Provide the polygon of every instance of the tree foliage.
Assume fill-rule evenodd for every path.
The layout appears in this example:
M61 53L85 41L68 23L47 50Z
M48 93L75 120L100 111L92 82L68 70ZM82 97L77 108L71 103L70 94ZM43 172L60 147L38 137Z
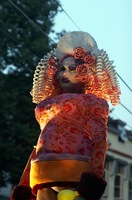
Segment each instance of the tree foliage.
M32 104L32 100L30 94L29 95L32 85L33 73L36 65L41 57L51 50L52 44L48 37L47 37L28 20L11 2L10 0L6 1L1 0L0 3L0 22L0 64L0 113L1 118L0 123L0 186L4 186L9 181L13 184L17 184L24 168L27 160L34 145L36 144L39 133L39 128L34 116L34 109L35 105ZM30 1L24 0L13 0L13 3L40 27L47 35L53 30L54 18L58 11L58 6L55 0L34 0Z

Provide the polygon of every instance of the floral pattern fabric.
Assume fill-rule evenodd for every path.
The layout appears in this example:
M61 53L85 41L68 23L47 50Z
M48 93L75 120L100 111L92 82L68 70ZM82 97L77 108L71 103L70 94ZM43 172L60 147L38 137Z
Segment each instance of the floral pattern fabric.
M74 159L85 161L94 161L95 163L96 158L92 159L92 154L95 157L99 155L97 151L94 155L93 153L93 149L96 143L100 141L105 144L107 143L107 128L108 108L108 104L102 99L97 98L94 94L72 94L62 94L56 97L47 99L38 104L35 111L36 118L40 125L41 133L38 140L37 145L36 151L37 155L34 161L49 160L53 160ZM106 147L102 152L105 156ZM100 156L102 151L100 147Z

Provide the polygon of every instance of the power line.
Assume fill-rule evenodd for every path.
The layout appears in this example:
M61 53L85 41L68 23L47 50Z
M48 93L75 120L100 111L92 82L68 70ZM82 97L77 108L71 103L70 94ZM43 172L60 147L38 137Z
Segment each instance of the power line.
M120 102L120 104L128 113L132 115L132 113L125 105ZM111 113L112 113L112 112L111 111ZM128 124L128 126L129 126L129 125Z
M59 6L64 12L68 17L80 31L82 30L78 27L78 26L69 15L63 8L59 3L57 0L55 0ZM128 85L121 77L118 73L116 73L117 75L128 88L132 93L132 90ZM125 108L132 116L132 113L126 106L121 103L120 103L123 108Z
M59 3L57 0L55 0L59 6L64 12L68 17L80 31L82 30L78 27L78 26L69 15L63 8ZM128 85L121 77L116 71L116 73L117 75L128 88L132 93L132 90Z
M0 27L0 31L10 38L11 39L16 43L18 43L10 34L5 31Z
M114 109L112 112L109 113L111 114L117 118L119 119L119 118L116 114L115 116L115 113L113 113ZM125 121L126 125L127 126L132 129L132 126L128 125ZM121 120L122 119L120 119L120 120Z
M8 33L2 29L0 28L1 33L2 32L11 39L15 42L18 43L17 40L16 40ZM132 116L132 113L124 104L120 103L123 108L127 110L127 112L129 112ZM37 57L39 56L36 56L37 55L28 49L28 51L29 51L33 54ZM130 125L126 124L130 127L131 129ZM39 57L38 59L40 59Z
M58 5L67 16L73 23L77 28L77 29L81 31L81 29L79 27L69 15L63 8L57 0L55 0Z
M132 90L128 85L121 77L116 71L116 73L117 75L128 88L132 93Z
M33 26L34 26L40 31L47 37L55 44L56 44L54 40L53 40L48 36L49 35L45 33L32 19L28 17L28 15L24 13L21 9L10 0L8 0L23 16L24 14L24 18L25 16ZM55 0L58 5L64 12L68 17L80 31L81 31L81 30L71 17L69 15L63 8L57 0ZM116 73L117 75L128 88L132 93L132 90L128 85L121 77L118 73ZM16 42L13 38L12 39Z
M69 15L62 7L57 0L55 0L58 4L59 6L64 12L73 23L77 28L81 31L81 30L78 26ZM117 75L121 80L127 87L132 93L132 90L128 85L121 77L118 73L116 73ZM132 113L126 106L121 103L120 103L123 108L127 110L126 111L130 113L132 116ZM130 127L129 124L128 126Z
M0 31L7 36L13 41L17 44L22 44L20 43L15 39L14 40L14 36L13 38L12 35L7 32L1 28L0 27ZM25 46L24 48L30 52L39 59L41 59L36 55L37 54L27 48ZM22 50L22 49L21 48L21 50Z
M18 43L13 37L2 29L0 27L1 32L2 32L9 37L15 42ZM116 72L117 75L127 87L132 93L132 90L128 85L123 79L124 78L120 78L122 77ZM52 40L49 36L45 33L48 38ZM127 111L131 113L132 113L131 111ZM124 105L123 107L125 107L127 109ZM10 1L12 0L7 0ZM55 41L54 43L56 44ZM34 54L33 51L32 53ZM25 16L25 15L24 14L24 16Z
M126 106L121 103L120 103L122 107L124 107L132 116L132 113Z
M18 41L15 39L11 35L2 29L0 28L0 31L3 32L5 35L8 36L10 39L12 39L15 43L18 43ZM132 115L132 112L124 105L122 103L120 103L122 107L127 110L127 112L129 112ZM34 55L39 58L38 59L41 59L38 56L36 56L37 55L28 49L28 51L30 51ZM123 80L123 79L122 79ZM123 81L124 82L124 81Z
M44 32L33 20L29 17L28 16L25 12L24 12L15 4L10 0L7 1L11 2L9 3L13 5L13 7L15 7L27 20L28 18L28 20L30 23L31 24L35 27L42 33L47 37L55 44L56 44L53 39L50 38L47 33Z
M30 23L34 26L40 31L53 42L56 44L54 41L54 40L51 39L48 35L49 34L47 34L35 23L33 23L35 22L26 15L28 14L26 14L17 6L10 0L7 0L23 15L23 16L27 18L25 19L28 19ZM59 3L57 0L55 0L56 2L59 6L64 12L67 16L80 31L81 31L81 30L74 21L73 19L72 21L72 19L69 15L63 8ZM118 76L129 89L132 93L132 90L121 77L117 72L117 74ZM125 106L121 103L121 104L132 116L132 112Z

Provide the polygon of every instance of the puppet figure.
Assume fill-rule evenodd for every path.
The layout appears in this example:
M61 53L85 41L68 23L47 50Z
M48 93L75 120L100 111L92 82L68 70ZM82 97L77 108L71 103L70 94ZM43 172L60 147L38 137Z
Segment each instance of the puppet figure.
M44 200L71 200L75 199L96 200L100 199L104 191L107 184L103 177L104 171L104 165L106 154L108 148L107 133L107 124L109 111L108 102L109 100L113 106L119 104L120 90L118 84L115 70L112 62L105 51L99 49L95 41L91 35L85 32L76 31L68 33L62 37L58 43L56 48L41 59L35 71L33 81L33 87L31 93L33 100L37 105L35 109L35 115L41 130L36 146L27 167L30 174L30 181L28 187L21 178L19 185L14 189L11 200L27 200L31 199Z

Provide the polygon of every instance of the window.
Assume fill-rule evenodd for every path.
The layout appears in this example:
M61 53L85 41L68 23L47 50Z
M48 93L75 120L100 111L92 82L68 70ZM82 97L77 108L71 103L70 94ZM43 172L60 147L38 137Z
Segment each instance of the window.
M129 187L128 185L129 189L129 193L128 196L129 198L127 199L132 200L132 178L130 178L129 181Z
M104 179L106 180L107 184L106 188L104 192L103 197L107 197L108 195L108 178L109 174L108 176L109 170L109 162L107 161L105 161L104 172Z
M119 164L117 164L116 169L116 171L114 183L114 196L115 200L122 200L123 193L122 195L123 189L123 166Z
M132 200L132 167L131 165L130 172L130 176L128 184L128 200Z

